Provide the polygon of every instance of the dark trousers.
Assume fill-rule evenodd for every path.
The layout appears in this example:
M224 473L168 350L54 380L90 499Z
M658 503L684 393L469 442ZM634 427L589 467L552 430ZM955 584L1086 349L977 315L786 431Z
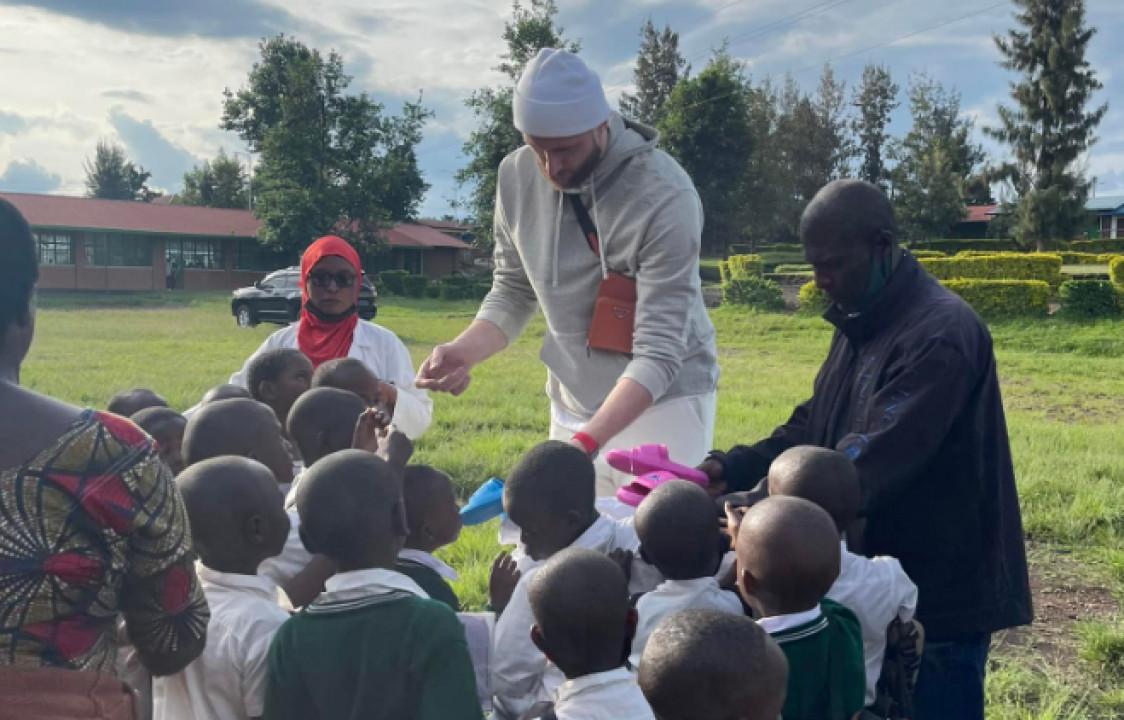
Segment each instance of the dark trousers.
M914 696L915 720L984 720L984 688L986 665L991 636L987 632L952 641L925 642L918 682Z

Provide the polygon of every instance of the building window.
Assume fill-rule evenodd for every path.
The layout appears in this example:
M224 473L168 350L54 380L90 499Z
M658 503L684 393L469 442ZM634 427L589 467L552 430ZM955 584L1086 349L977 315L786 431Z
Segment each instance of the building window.
M237 239L235 243L234 269L240 270L268 272L296 264L296 259L290 254L277 252L263 246L257 241L253 239Z
M38 261L40 265L74 265L73 241L69 234L53 232L33 232L37 247Z
M85 244L86 262L88 266L113 267L152 267L152 251L149 239L145 236L125 235L118 233L92 233L86 236Z
M183 239L180 257L185 269L220 270L225 269L223 249L221 240L196 239Z

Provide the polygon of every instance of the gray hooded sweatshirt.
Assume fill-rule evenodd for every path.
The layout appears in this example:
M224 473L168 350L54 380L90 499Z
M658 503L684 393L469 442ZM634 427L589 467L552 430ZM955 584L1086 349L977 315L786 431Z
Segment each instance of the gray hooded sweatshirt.
M704 212L692 181L674 159L656 147L657 132L612 113L609 122L609 139L605 155L580 193L601 238L601 256L595 255L588 245L569 201L542 176L531 148L525 146L506 156L499 168L495 214L494 284L476 316L499 327L510 342L516 340L540 304L547 326L540 357L548 369L547 392L551 399L576 416L591 418L620 379L629 378L648 390L656 402L714 392L718 378L714 329L704 305L698 265ZM637 280L637 300L632 355L589 349L586 340L599 284L607 272L616 272Z

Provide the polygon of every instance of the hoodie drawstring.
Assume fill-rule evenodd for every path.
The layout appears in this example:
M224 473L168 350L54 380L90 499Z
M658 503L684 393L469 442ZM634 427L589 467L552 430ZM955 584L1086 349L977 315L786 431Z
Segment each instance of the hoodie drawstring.
M552 282L552 287L557 288L558 286L560 233L563 215L563 205L565 194L559 191L559 199L556 213L553 243Z
M598 219L598 203L595 177L591 176L590 180L591 202L592 208L591 213L595 229L598 235L598 250L603 280L608 278L608 274L606 255L606 247L607 237L602 231L602 227Z

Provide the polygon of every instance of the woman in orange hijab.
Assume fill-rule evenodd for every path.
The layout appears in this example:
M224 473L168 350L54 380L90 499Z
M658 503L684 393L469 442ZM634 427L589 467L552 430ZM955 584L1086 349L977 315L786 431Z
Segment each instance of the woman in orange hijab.
M360 360L379 380L379 403L394 425L413 440L428 428L432 418L432 403L427 394L414 386L415 370L406 347L392 331L375 323L360 321L357 304L362 280L362 270L358 254L348 242L339 237L330 235L319 238L304 251L300 266L301 312L297 322L272 334L230 379L231 384L247 386L249 364L260 354L280 348L297 348L309 358L314 368L334 359L349 357Z

